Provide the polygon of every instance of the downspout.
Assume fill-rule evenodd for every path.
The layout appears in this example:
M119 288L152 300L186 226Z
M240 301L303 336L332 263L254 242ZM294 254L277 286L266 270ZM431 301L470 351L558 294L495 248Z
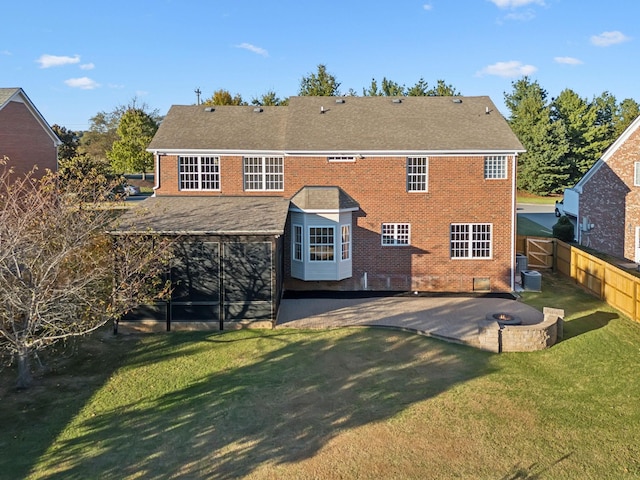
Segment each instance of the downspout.
M154 161L155 165L154 172L155 180L155 184L153 188L154 191L153 196L155 196L155 191L160 188L160 160L161 154L157 152L154 152Z
M515 292L516 253L517 225L517 183L516 179L517 171L517 160L518 154L514 151L512 162L512 211L511 234L511 260L510 262L511 266L510 275L511 291Z

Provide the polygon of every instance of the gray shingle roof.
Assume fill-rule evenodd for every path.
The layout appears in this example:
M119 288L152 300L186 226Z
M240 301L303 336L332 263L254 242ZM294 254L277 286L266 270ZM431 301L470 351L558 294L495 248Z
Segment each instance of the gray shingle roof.
M242 106L220 106L207 113L204 106L172 106L149 147L153 150L267 150L290 152L397 152L416 151L433 152L524 151L523 146L488 96L471 97L292 97L287 107L262 107L262 112L254 112L254 107Z
M292 206L301 210L350 210L359 209L359 203L340 188L335 186L305 186L292 197L291 202Z
M250 235L283 235L289 207L289 200L278 197L189 197L181 196L179 197L152 197L142 201L140 205L126 212L118 221L113 233L143 233L151 231L158 233L173 234Z
M2 108L11 97L21 89L17 88L0 88L0 108Z

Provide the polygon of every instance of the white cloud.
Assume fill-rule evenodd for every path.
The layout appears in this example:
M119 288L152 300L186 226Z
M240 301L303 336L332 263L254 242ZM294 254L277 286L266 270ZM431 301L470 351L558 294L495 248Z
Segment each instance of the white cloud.
M530 75L537 71L536 67L532 65L524 65L518 61L510 61L508 62L500 62L487 66L475 74L478 76L491 75L509 78Z
M80 69L83 70L91 70L95 68L95 65L92 63L86 63L88 64L84 64L80 65Z
M64 82L68 87L77 88L85 90L91 90L100 87L100 84L91 79L87 77L83 77L79 78L73 78L69 79Z
M598 35L591 36L591 44L598 46L605 47L625 42L631 39L619 31L610 31L608 32L604 32Z
M262 56L267 57L269 56L267 50L264 49L260 47L255 46L249 43L242 43L238 45L236 45L236 48L246 49L247 50Z
M59 56L53 55L43 54L40 58L35 61L40 64L40 68L47 68L67 65L72 64L76 64L80 62L80 56L76 55L72 57L70 56Z
M582 64L584 63L580 60L576 58L572 57L554 57L554 61L557 63L562 64L571 65L573 66Z
M433 6L430 4L425 4L424 3L423 8L425 11L429 11L433 9Z
M497 6L497 7L505 9L510 8L516 8L526 6L532 4L536 4L542 6L546 5L545 4L544 0L489 0Z

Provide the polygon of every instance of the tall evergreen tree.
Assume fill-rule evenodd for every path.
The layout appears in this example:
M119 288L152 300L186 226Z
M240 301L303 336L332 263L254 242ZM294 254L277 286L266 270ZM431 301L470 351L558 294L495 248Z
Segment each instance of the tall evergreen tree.
M564 157L567 151L566 131L563 122L551 122L550 108L547 103L547 93L536 81L532 82L527 76L512 83L513 91L509 94L505 93L505 104L511 113L509 121L512 129L527 151L518 157L518 188L539 195L545 195L561 192L570 176L570 166L564 162Z

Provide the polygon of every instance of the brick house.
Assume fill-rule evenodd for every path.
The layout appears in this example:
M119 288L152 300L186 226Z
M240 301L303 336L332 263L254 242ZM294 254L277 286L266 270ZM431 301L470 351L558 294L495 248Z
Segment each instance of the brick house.
M214 106L172 106L148 149L155 154L155 195L144 203L145 213L121 227L125 231L150 229L168 234L182 234L213 267L200 280L211 287L208 296L186 291L183 307L194 308L189 299L208 302L207 316L216 311L219 323L242 319L275 321L281 292L305 290L471 292L508 292L514 289L515 253L515 181L517 154L525 150L488 97L292 97L287 107ZM183 265L175 278L186 278L188 268Z
M565 202L570 201L574 207L572 213L576 218L576 240L581 244L610 255L620 258L624 258L640 263L640 117L638 117L621 135L573 188L565 190Z
M56 172L58 161L57 149L61 142L57 136L26 94L21 88L0 88L0 159L5 156L9 158L11 167L13 167L16 174L22 175L30 171L37 165L36 176L44 175L46 168Z

